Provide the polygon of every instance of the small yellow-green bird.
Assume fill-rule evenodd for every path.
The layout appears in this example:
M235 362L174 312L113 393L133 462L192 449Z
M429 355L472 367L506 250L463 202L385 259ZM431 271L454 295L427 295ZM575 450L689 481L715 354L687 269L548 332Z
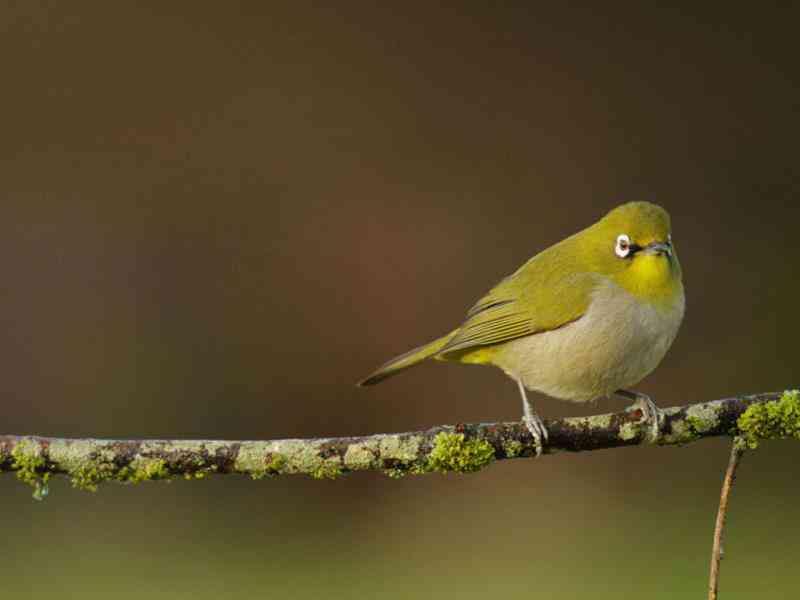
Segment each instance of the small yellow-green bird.
M633 401L649 422L653 439L658 433L664 416L649 397L629 390L658 366L676 336L684 314L685 301L681 269L671 237L670 217L662 207L646 202L632 202L617 207L589 227L540 252L490 290L469 311L460 327L435 340L387 362L357 385L371 385L427 359L497 366L518 383L523 402L523 421L533 437L539 455L549 433L527 398L526 388L563 400L584 402L614 394Z

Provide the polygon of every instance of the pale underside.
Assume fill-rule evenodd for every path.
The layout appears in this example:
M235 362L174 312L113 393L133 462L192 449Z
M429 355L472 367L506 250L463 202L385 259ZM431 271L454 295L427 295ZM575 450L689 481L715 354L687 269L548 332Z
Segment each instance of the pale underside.
M631 294L606 279L594 289L588 309L582 317L559 328L513 339L497 347L490 361L526 387L563 400L582 402L609 395L617 390L633 387L657 367L674 340L683 316L684 302L682 290L677 301L670 308L658 307L634 298Z

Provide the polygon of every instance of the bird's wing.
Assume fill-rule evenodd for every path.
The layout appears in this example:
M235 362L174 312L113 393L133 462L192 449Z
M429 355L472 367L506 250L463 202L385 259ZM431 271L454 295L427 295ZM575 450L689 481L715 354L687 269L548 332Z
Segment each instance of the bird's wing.
M541 255L528 262L515 273L505 278L471 308L465 321L456 333L440 351L438 355L444 358L481 346L497 344L528 335L556 329L576 320L585 314L591 300L591 294L597 282L597 276L584 272L577 273L559 260L536 261Z

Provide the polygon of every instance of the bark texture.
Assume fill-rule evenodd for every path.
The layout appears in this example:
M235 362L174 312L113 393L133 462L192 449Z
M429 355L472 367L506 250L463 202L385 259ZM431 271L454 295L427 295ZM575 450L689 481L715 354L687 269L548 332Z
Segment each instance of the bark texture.
M134 482L174 478L199 479L214 474L244 474L256 479L278 475L303 474L318 478L333 478L352 471L377 470L394 477L431 472L474 472L497 460L533 457L535 453L532 437L521 422L441 425L424 431L351 437L262 441L73 439L10 435L0 436L0 472L16 472L18 478L34 486L39 497L47 493L47 480L54 474L68 475L76 487L93 490L103 481ZM647 441L648 432L640 410L634 409L618 413L584 417L544 420L550 434L545 454L561 451L577 452L639 445ZM782 393L763 393L665 409L666 418L655 443L659 445L685 444L707 437L738 434L737 420L750 406L778 401Z

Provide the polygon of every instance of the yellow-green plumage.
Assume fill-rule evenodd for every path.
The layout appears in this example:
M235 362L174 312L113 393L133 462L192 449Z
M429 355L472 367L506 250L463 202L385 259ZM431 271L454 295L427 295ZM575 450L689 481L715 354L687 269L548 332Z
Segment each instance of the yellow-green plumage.
M655 368L674 339L683 316L684 300L680 266L671 243L669 215L661 208L642 201L619 206L595 224L537 254L514 273L501 281L471 308L461 326L437 340L391 360L360 383L370 385L429 358L497 366L526 387L566 400L581 401L589 400L635 384ZM622 257L615 252L615 244L623 233L630 241L630 256Z

